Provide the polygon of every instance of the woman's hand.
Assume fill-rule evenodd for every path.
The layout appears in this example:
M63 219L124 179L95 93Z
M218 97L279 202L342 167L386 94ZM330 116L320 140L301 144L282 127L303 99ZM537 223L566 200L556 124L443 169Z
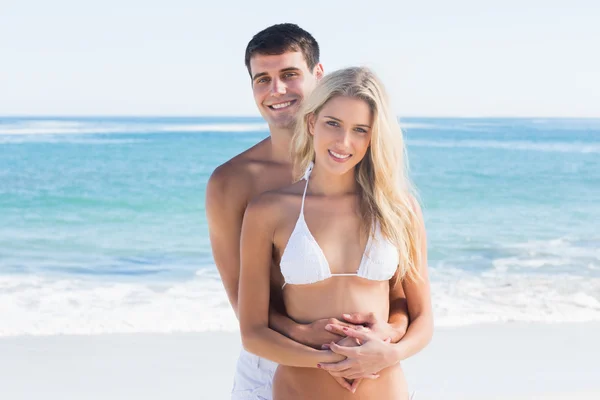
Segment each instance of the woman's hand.
M336 382L346 389L353 393L356 391L363 378L353 379L348 379L338 373L334 374L330 373ZM337 342L338 345L346 347L355 347L360 346L360 342L356 338L348 337L344 337L343 339ZM374 379L379 377L378 375L373 375L367 378ZM324 345L323 348L329 349L329 345Z
M378 375L380 371L398 362L394 346L390 342L389 338L382 340L377 335L366 328L360 328L356 329L344 328L343 331L347 336L348 339L354 339L361 345L357 347L345 346L341 343L330 343L328 347L333 352L340 355L346 356L345 360L335 363L321 363L319 367L329 372L332 376L341 377L348 379L371 378Z

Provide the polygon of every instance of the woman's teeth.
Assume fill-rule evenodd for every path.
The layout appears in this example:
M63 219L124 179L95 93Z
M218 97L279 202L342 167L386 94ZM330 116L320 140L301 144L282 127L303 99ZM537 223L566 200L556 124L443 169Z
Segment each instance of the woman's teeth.
M349 155L351 154L346 154L346 155L334 152L334 151L329 150L330 154L331 154L335 157L341 159L345 159L351 156Z

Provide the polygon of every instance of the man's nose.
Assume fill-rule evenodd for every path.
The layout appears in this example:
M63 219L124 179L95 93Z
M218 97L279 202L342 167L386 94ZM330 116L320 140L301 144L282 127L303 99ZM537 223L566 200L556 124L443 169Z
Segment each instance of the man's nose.
M271 94L277 96L282 95L286 93L286 87L284 82L283 82L279 79L273 79L271 87Z

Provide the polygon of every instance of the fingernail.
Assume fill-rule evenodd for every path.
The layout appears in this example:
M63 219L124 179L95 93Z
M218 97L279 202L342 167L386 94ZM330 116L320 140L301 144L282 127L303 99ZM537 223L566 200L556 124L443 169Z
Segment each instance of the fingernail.
M350 314L343 314L343 317L346 318L350 317Z
M332 329L332 326L328 324L328 325L325 326L325 329L329 331L333 330Z
M318 369L319 368L322 368L321 364L317 364Z
M348 328L347 327L343 327L344 332L345 331L348 331Z

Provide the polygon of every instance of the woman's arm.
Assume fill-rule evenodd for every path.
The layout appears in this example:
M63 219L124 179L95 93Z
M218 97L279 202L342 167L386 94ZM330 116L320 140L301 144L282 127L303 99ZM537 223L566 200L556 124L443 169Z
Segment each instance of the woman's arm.
M415 200L414 205L416 234L421 238L420 259L420 264L418 267L418 271L420 279L415 280L407 279L403 280L402 285L407 301L410 323L405 335L398 343L394 345L396 352L396 359L400 361L410 357L420 351L431 341L433 334L433 314L431 300L430 285L427 264L427 239L422 212L420 207Z
M269 328L270 272L272 256L273 239L277 218L276 205L277 197L273 194L265 194L250 203L246 209L242 225L241 242L241 264L238 309L243 346L247 351L280 364L299 367L317 367L318 362L333 362L342 360L344 357L328 351L314 349L296 342Z

